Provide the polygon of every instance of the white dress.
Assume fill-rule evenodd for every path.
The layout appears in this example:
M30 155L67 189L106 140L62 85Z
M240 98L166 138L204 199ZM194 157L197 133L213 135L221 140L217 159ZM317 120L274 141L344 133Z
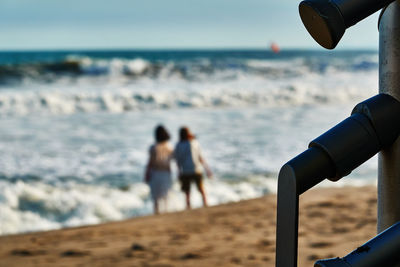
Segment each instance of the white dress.
M162 199L167 197L168 193L172 186L172 183L171 172L167 171L151 170L150 173L150 182L149 180L150 191L153 199L157 200Z
M150 178L149 183L151 195L154 200L158 200L167 197L168 193L172 186L172 178L170 169L170 165L172 158L172 149L168 142L164 142L150 146L150 163L151 161L150 170Z

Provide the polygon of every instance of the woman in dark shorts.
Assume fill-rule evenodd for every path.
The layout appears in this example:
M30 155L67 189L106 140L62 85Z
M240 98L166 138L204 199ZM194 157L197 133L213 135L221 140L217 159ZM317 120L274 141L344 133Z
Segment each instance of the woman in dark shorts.
M191 209L190 198L190 191L191 183L194 182L196 186L202 197L204 207L207 206L207 201L202 180L203 172L205 169L207 177L211 178L212 174L205 161L202 156L200 146L194 135L190 131L187 127L182 127L179 132L180 140L177 144L174 151L174 156L178 165L179 179L181 183L181 190L186 194L186 199L187 209Z

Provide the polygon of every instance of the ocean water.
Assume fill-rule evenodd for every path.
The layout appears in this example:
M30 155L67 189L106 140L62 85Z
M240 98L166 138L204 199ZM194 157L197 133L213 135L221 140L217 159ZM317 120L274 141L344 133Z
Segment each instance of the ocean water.
M171 144L176 143L179 126L186 125L196 134L215 177L206 181L206 191L211 205L252 198L276 192L276 181L280 166L306 149L309 142L348 116L355 104L378 93L378 56L376 51L283 51L278 54L260 50L246 51L188 51L122 51L0 52L0 235L100 223L151 214L152 206L148 186L142 182L149 146L153 143L153 128L161 122L168 128L172 136ZM363 185L376 183L377 159L373 158L338 183L324 182L323 186ZM170 194L167 211L184 210L184 199L176 179ZM201 197L193 190L193 207L201 207Z

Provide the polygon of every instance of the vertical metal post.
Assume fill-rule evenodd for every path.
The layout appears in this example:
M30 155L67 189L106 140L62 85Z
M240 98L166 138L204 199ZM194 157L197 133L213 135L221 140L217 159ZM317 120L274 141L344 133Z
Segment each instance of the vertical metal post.
M400 101L400 2L397 0L389 5L381 14L379 25L379 92L388 94ZM377 229L379 233L398 221L400 221L400 137L393 144L393 145L381 151L379 155L378 168L378 222ZM398 122L400 124L400 117Z

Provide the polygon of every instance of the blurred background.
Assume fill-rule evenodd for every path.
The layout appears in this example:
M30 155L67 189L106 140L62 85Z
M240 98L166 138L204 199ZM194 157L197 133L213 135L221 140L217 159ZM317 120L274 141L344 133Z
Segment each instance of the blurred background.
M172 145L176 144L179 126L188 125L198 138L216 179L205 182L210 205L252 198L275 192L277 174L284 163L305 149L310 141L349 115L354 105L378 93L378 43L377 14L349 29L335 51L325 51L314 42L302 26L295 1L223 0L185 1L181 0L159 1L98 1L2 0L0 6L0 234L16 233L98 223L151 214L152 206L147 185L142 182L149 147L153 142L154 127L162 122L172 134ZM335 184L327 183L323 186L375 184L377 158L373 158L348 177ZM184 198L175 179L167 211L184 209ZM194 207L201 206L200 195L193 193Z

